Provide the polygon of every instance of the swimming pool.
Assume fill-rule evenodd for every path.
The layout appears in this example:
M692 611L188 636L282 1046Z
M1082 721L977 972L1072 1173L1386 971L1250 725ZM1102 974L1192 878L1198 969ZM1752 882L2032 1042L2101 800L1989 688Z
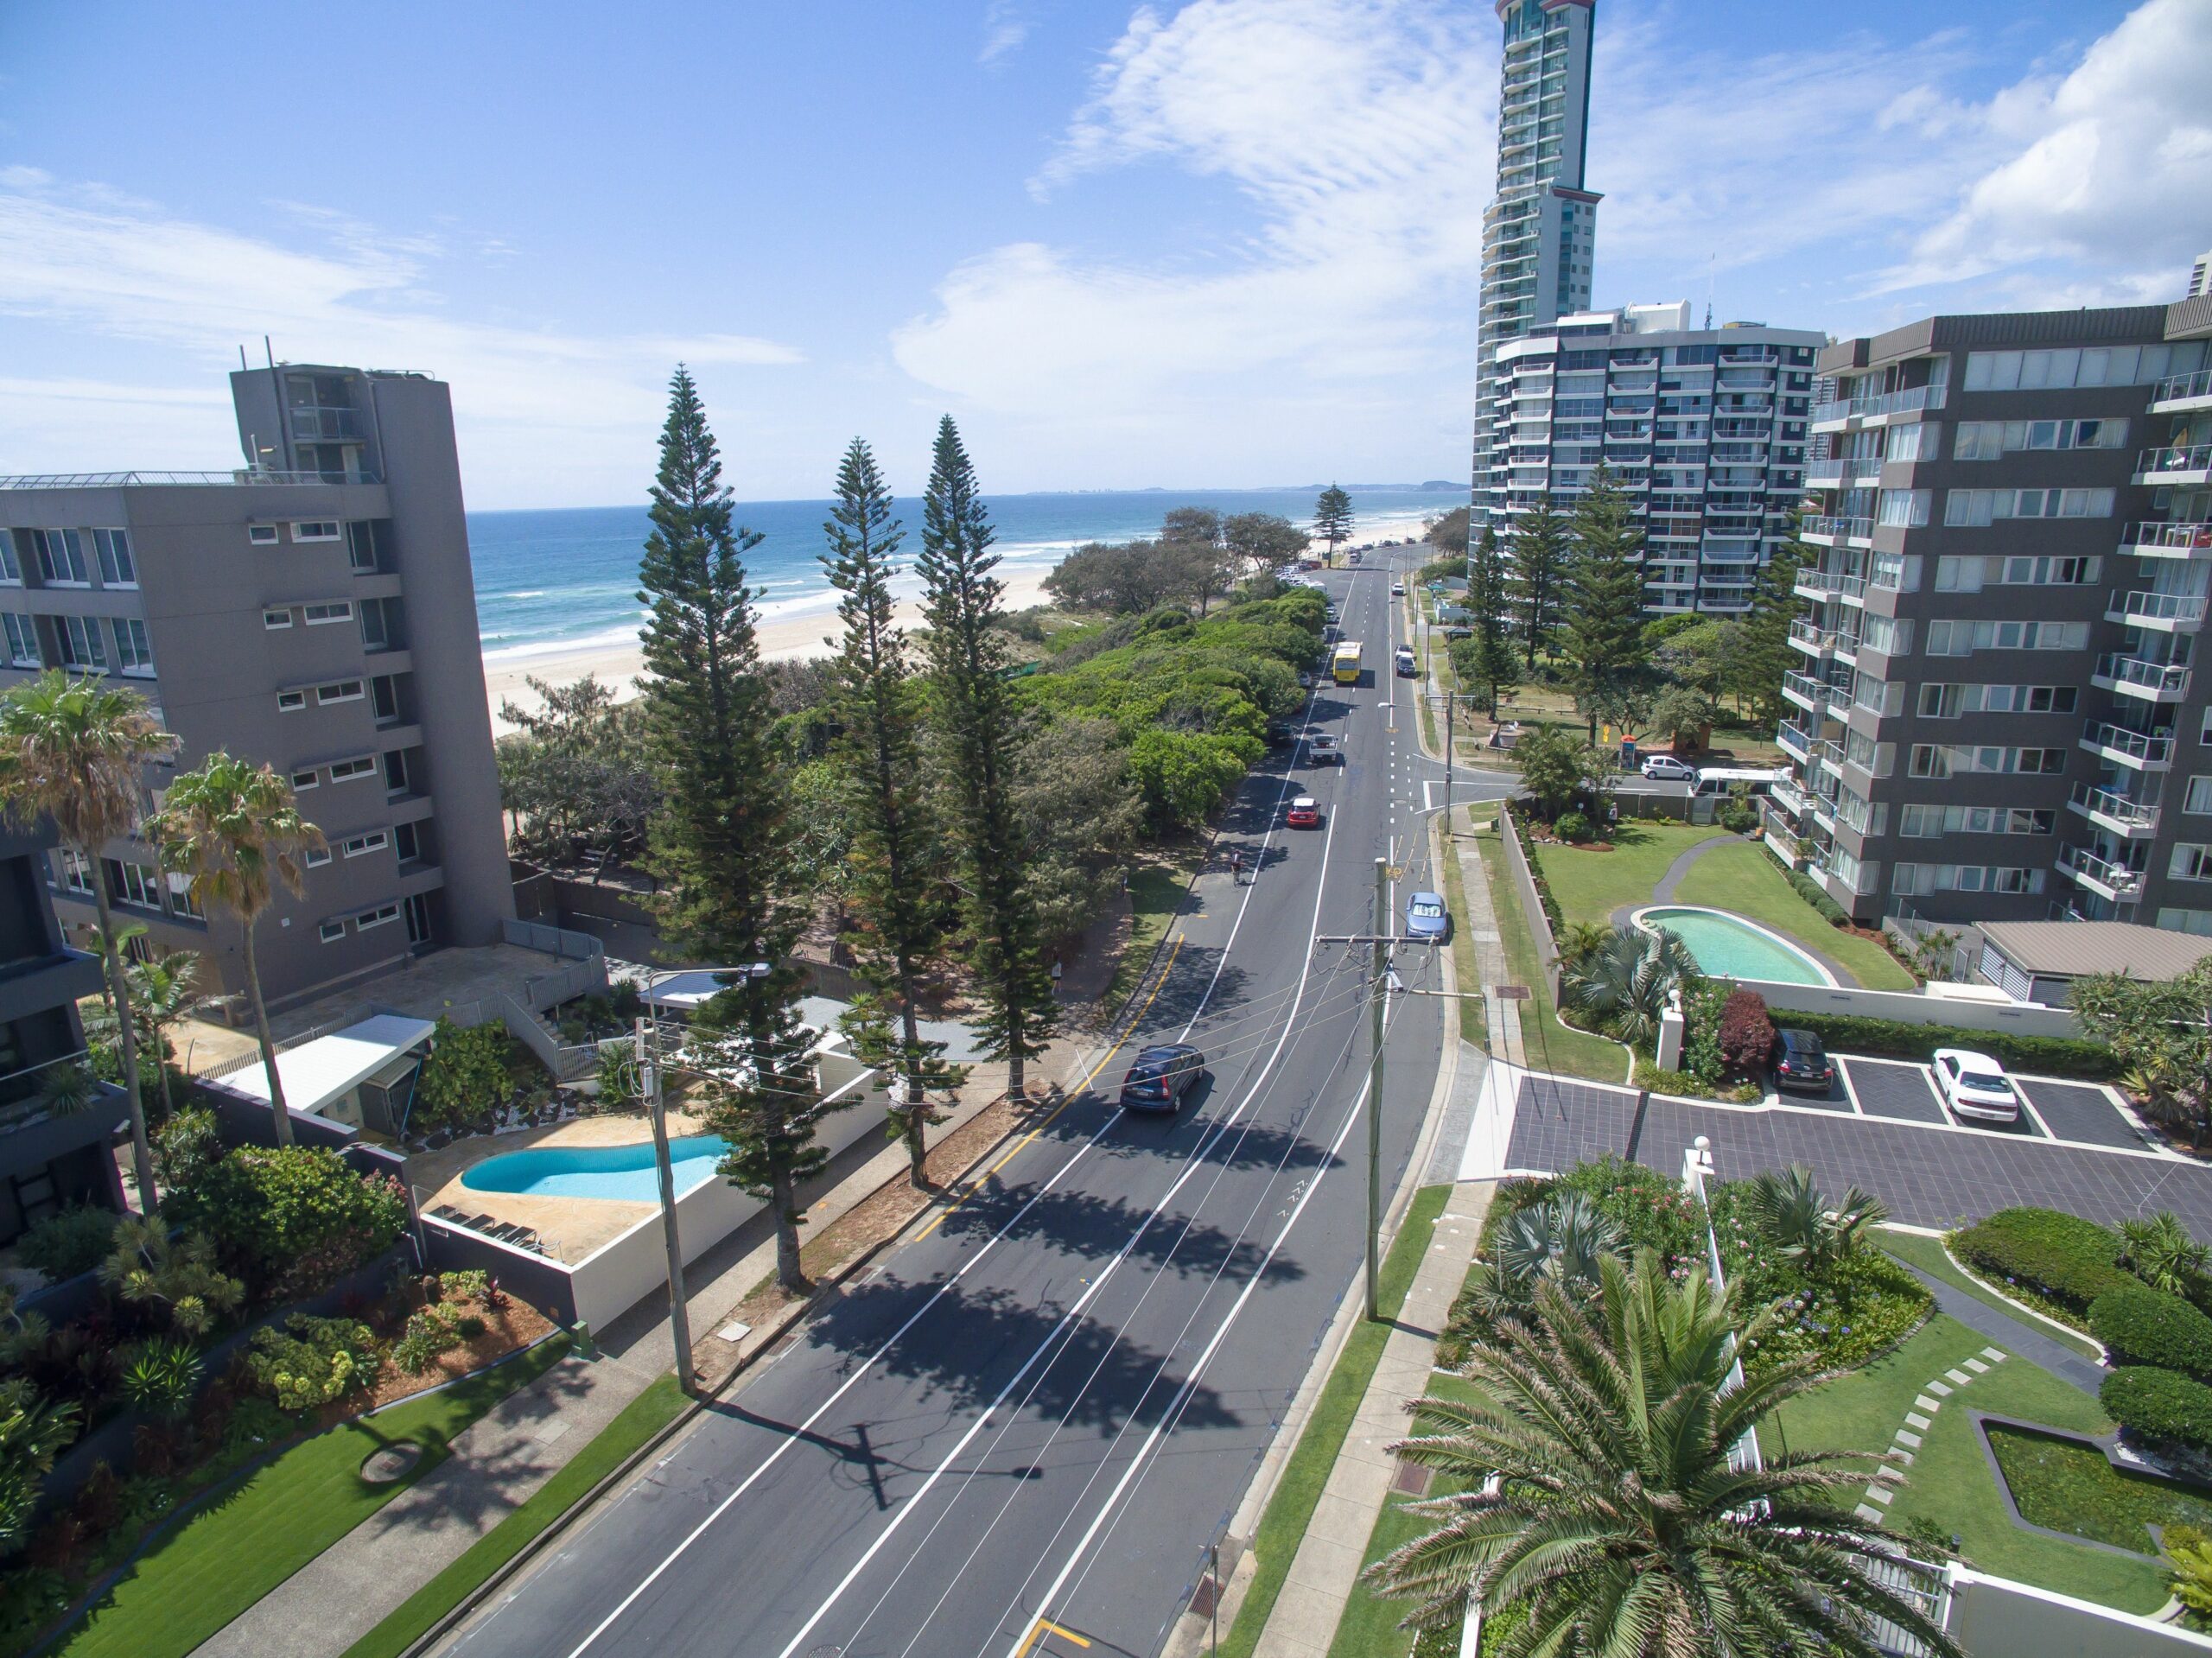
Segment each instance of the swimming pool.
M492 1157L463 1173L461 1185L470 1190L520 1195L584 1197L658 1202L658 1191L652 1143L648 1141L601 1147L543 1147ZM728 1147L720 1136L703 1134L671 1138L670 1147L675 1191L679 1196L714 1178L715 1163Z
M1631 919L1646 929L1663 929L1679 937L1706 974L1712 976L1835 987L1839 981L1808 952L1768 929L1727 912L1693 906L1651 906L1637 911Z

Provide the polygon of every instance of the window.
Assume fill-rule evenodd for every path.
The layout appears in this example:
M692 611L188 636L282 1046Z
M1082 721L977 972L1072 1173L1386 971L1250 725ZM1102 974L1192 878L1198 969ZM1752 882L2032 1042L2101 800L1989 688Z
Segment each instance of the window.
M400 912L399 905L396 902L379 906L358 917L355 923L357 930L365 931L372 927L383 925L397 919Z
M290 785L296 794L316 788L320 785L320 772L313 767L293 772L290 775Z
M157 872L150 867L110 859L105 861L111 896L115 901L148 908L159 909L161 885Z
M1963 619L1935 619L1929 624L1927 650L1930 656L1964 656L1980 650L2081 651L2087 646L2088 624L2085 622L1973 621Z
M274 547L276 543L276 526L272 524L251 524L245 526L245 538L257 547Z
M121 528L95 528L92 531L103 586L135 588L137 584L134 557L128 530Z
M350 567L357 573L372 573L379 568L372 525L366 522L351 522L346 525Z
M318 934L321 942L326 943L336 942L346 936L346 927L343 920L328 920L319 924Z
M1901 619L1869 614L1865 618L1861 637L1861 648L1890 656L1909 656L1911 647L1913 623L1910 619Z
M419 860L423 854L420 836L417 825L412 823L398 824L394 830L394 849L396 857L403 863Z
M59 854L64 887L68 891L89 897L93 895L89 861L79 853L64 848Z
M404 899L408 937L410 943L419 945L429 943L432 938L429 905L425 895L417 893Z
M1899 819L1899 835L1912 838L1930 838L1948 834L1977 834L2043 835L2055 832L2056 814L2053 810L1948 806L1930 803L1903 806Z
M316 696L319 704L326 706L360 699L364 696L363 683L358 679L350 679L321 685L316 688Z
M296 521L292 525L292 540L296 543L335 542L341 538L341 525L336 521Z
M86 587L90 584L79 537L74 530L55 529L31 531L39 550L39 566L43 581L49 586Z
M1969 353L1962 383L1967 391L2003 391L2056 387L2137 384L2197 370L2206 363L2206 346L2203 341L2193 340L2159 345L2056 351Z
M2124 419L2101 418L2081 420L2046 420L1963 422L1958 427L1952 457L1959 461L1994 460L2005 453L2037 450L2114 449L2125 447L2129 422Z
M181 889L173 881L169 885L169 902L172 912L176 915L196 920L205 920L204 912L190 889L190 883L187 882Z
M353 619L353 609L350 600L322 603L308 603L302 607L305 624L310 626L331 625Z
M2070 686L2018 686L1925 683L1920 687L1917 710L1921 717L1947 719L1977 714L2024 713L2074 713L2077 703L2077 688Z
M123 674L150 677L156 671L145 622L135 618L112 618L111 625L117 647L117 660Z
M2209 706L2204 711L2202 728L2200 734L2200 745L2212 746L2212 706Z
M2156 924L2162 929L2180 931L2199 936L2212 936L2212 910L2162 907L2158 912Z
M378 676L372 681L373 716L379 724L397 723L400 717L399 702L395 676Z
M341 849L345 856L351 859L385 849L390 844L390 836L385 831L377 830L347 839L342 844Z
M1877 521L1880 525L1892 527L1922 527L1929 524L1931 492L1925 490L1898 490L1886 489L1880 492ZM1916 427L1900 429L1921 429Z
M363 602L359 608L360 631L365 650L380 651L391 648L393 643L391 628L387 613L395 601L372 598Z
M294 617L289 607L266 609L262 613L264 628L271 631L291 628L294 625Z
M2212 774L2200 774L2188 778L2182 809L2184 813L2194 815L2212 814Z
M1911 747L1910 765L1912 776L1941 778L1957 774L1979 773L2057 774L2064 770L2067 752L2063 748L2012 747L1992 745L1921 745Z
M328 767L333 784L373 776L378 769L377 760L372 757L361 757L334 762Z
M1998 521L2014 518L2108 518L2113 511L2115 491L2110 487L2094 489L1948 490L1945 520L1946 526L1985 526Z
M0 580L10 584L20 585L22 581L22 568L17 550L21 540L29 537L29 531L0 530Z
M58 616L53 619L62 665L82 671L106 671L107 665L101 630L96 619L74 616Z
M38 668L43 665L35 626L30 617L12 613L0 613L0 626L4 626L5 638L10 659L14 666Z
M2091 585L2101 579L2101 557L1998 556L1944 557L1937 561L1936 591L1974 591L1994 585Z
M308 868L320 867L331 863L334 855L327 846L309 848L303 854L303 862Z
M2174 847L2168 873L2171 879L2196 881L2212 880L2212 845L2196 843L2180 843Z
M1943 891L1979 892L2031 895L2044 892L2044 873L2042 869L1948 864L1899 864L1894 867L1893 891L1901 896Z
M383 757L386 787L388 794L399 795L407 791L409 785L408 768L404 751L395 749L386 752Z

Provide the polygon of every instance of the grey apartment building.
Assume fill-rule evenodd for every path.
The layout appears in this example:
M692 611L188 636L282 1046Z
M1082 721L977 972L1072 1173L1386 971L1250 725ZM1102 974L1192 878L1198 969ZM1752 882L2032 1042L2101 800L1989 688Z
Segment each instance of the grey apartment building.
M0 479L0 686L50 667L102 675L144 694L180 741L179 763L188 766L218 747L278 769L330 846L312 858L301 899L282 892L255 933L265 992L278 1005L340 988L439 945L493 943L512 909L448 388L423 374L277 364L230 377L245 466L220 473L135 473ZM232 994L243 987L240 931L226 917L201 915L137 841L118 841L89 868L67 852L52 854L54 899L65 922L93 920L92 880L104 880L121 917L144 923L156 943L200 950L207 988Z
M1758 570L1789 537L1791 516L1802 500L1815 358L1827 336L1746 322L1694 328L1687 302L1560 316L1497 346L1489 494L1492 519L1510 547L1513 520L1542 498L1570 511L1600 461L1633 499L1643 522L1646 608L1658 614L1693 610L1729 613L1748 610Z
M1821 353L1816 369L1836 390L1812 418L1829 452L1808 467L1818 508L1802 530L1820 561L1798 577L1809 612L1791 632L1803 663L1784 684L1793 711L1780 733L1798 778L1777 800L1777 828L1799 836L1816 880L1860 922L1898 912L1939 924L2075 917L2212 933L2212 675L2195 660L2212 569L2212 387L2206 372L2212 295L2175 305L1930 318L1876 337L1843 340Z

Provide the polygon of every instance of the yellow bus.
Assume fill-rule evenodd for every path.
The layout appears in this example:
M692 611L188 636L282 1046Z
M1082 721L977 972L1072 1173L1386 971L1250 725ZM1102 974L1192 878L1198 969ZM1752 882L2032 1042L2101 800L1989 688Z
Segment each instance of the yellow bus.
M1356 685L1360 681L1362 671L1362 645L1357 641L1343 641L1335 645L1332 664L1332 676L1336 683L1342 685Z

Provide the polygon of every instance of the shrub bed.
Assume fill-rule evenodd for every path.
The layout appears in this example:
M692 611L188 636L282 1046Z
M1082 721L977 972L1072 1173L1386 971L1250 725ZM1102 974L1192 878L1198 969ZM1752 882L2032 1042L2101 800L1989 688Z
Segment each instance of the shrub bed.
M2145 1364L2183 1372L2200 1380L2212 1375L2212 1320L2180 1297L2132 1283L2101 1294L2088 1310L2092 1331L2121 1363Z
M2107 1413L2130 1431L2154 1439L2171 1440L2196 1449L2212 1448L2212 1388L2172 1370L2150 1366L2118 1369L2105 1377L2098 1398Z
M1744 1361L1751 1370L1812 1355L1823 1369L1855 1369L1916 1331L1933 1310L1933 1299L1908 1270L1872 1247L1863 1247L1815 1276L1775 1248L1759 1231L1745 1209L1749 1182L1732 1182L1715 1186L1709 1194L1715 1236L1720 1246L1724 1271L1746 1311L1764 1306L1776 1312L1776 1320L1764 1334L1748 1341Z
M1998 1280L2001 1286L2079 1328L2092 1304L2106 1293L2139 1283L2116 1264L2120 1246L2118 1235L2094 1223L2056 1210L2029 1206L2002 1210L1974 1226L1952 1233L1947 1240L1954 1253L1964 1262Z
M1790 1026L1813 1031L1830 1049L1927 1061L1939 1047L1961 1047L1984 1052L2006 1064L2039 1074L2103 1080L2117 1075L2120 1063L2108 1047L2085 1039L2031 1037L2001 1032L1984 1032L1845 1015L1792 1013L1787 1016Z

